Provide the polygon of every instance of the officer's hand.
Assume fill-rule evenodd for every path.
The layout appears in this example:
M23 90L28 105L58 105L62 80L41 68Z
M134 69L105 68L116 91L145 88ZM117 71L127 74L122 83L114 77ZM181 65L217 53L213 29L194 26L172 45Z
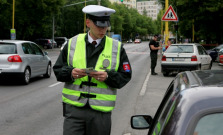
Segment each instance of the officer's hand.
M102 82L106 80L107 78L107 72L102 71L98 71L96 72L90 72L89 76L94 78L97 79L97 80Z
M159 50L163 48L162 47L158 47Z
M83 69L74 68L72 71L72 74L73 78L77 79L80 78L81 78L87 75Z

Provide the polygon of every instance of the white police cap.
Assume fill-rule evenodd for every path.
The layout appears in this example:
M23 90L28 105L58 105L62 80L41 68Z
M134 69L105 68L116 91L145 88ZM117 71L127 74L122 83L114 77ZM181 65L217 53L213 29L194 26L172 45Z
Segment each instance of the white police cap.
M95 25L99 26L100 27L106 27L110 26L110 15L113 13L115 13L115 10L113 9L98 5L89 5L85 7L81 10L88 15L86 16L93 21Z

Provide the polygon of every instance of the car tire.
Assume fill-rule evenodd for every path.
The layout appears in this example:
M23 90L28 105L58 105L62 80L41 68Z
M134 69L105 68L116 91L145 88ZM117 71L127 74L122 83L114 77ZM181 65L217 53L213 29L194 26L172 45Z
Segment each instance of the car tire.
M201 64L197 66L197 70L201 70Z
M165 72L167 71L163 72L163 76L167 77L169 74L169 72Z
M209 70L211 70L212 66L212 60L209 66Z
M22 83L26 85L29 84L31 75L31 72L29 68L27 67L24 71L22 78Z
M48 64L46 72L44 75L45 78L50 78L52 70L51 65L52 64Z

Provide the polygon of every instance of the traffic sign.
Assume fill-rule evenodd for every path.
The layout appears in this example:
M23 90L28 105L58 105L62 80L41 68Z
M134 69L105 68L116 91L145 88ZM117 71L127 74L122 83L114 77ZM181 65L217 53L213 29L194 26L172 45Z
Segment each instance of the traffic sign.
M14 29L10 29L11 40L15 40L16 38L16 30Z
M165 13L162 18L162 21L178 21L178 19L177 15L171 5L170 5L166 12Z

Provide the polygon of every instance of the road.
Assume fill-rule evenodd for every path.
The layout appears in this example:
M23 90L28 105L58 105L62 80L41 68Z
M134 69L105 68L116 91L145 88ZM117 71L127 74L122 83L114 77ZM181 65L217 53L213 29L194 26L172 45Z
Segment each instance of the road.
M54 74L48 79L40 77L31 80L31 84L27 85L13 84L10 82L0 82L0 135L62 135L62 129L63 125L61 92L63 87L63 83L57 82ZM112 113L112 130L111 135L137 135L146 134L147 130L132 130L130 124L130 116L138 114L147 114L154 115L159 103L160 103L165 91L172 80L175 76L164 77L161 73L160 64L160 58L156 68L157 76L150 76L150 62L148 42L143 42L140 44L125 44L124 46L130 60L133 71L132 80L124 87L118 91L116 106ZM50 50L47 50L51 59L54 64L59 54L59 49L54 49ZM223 69L223 68L214 63L212 69Z

